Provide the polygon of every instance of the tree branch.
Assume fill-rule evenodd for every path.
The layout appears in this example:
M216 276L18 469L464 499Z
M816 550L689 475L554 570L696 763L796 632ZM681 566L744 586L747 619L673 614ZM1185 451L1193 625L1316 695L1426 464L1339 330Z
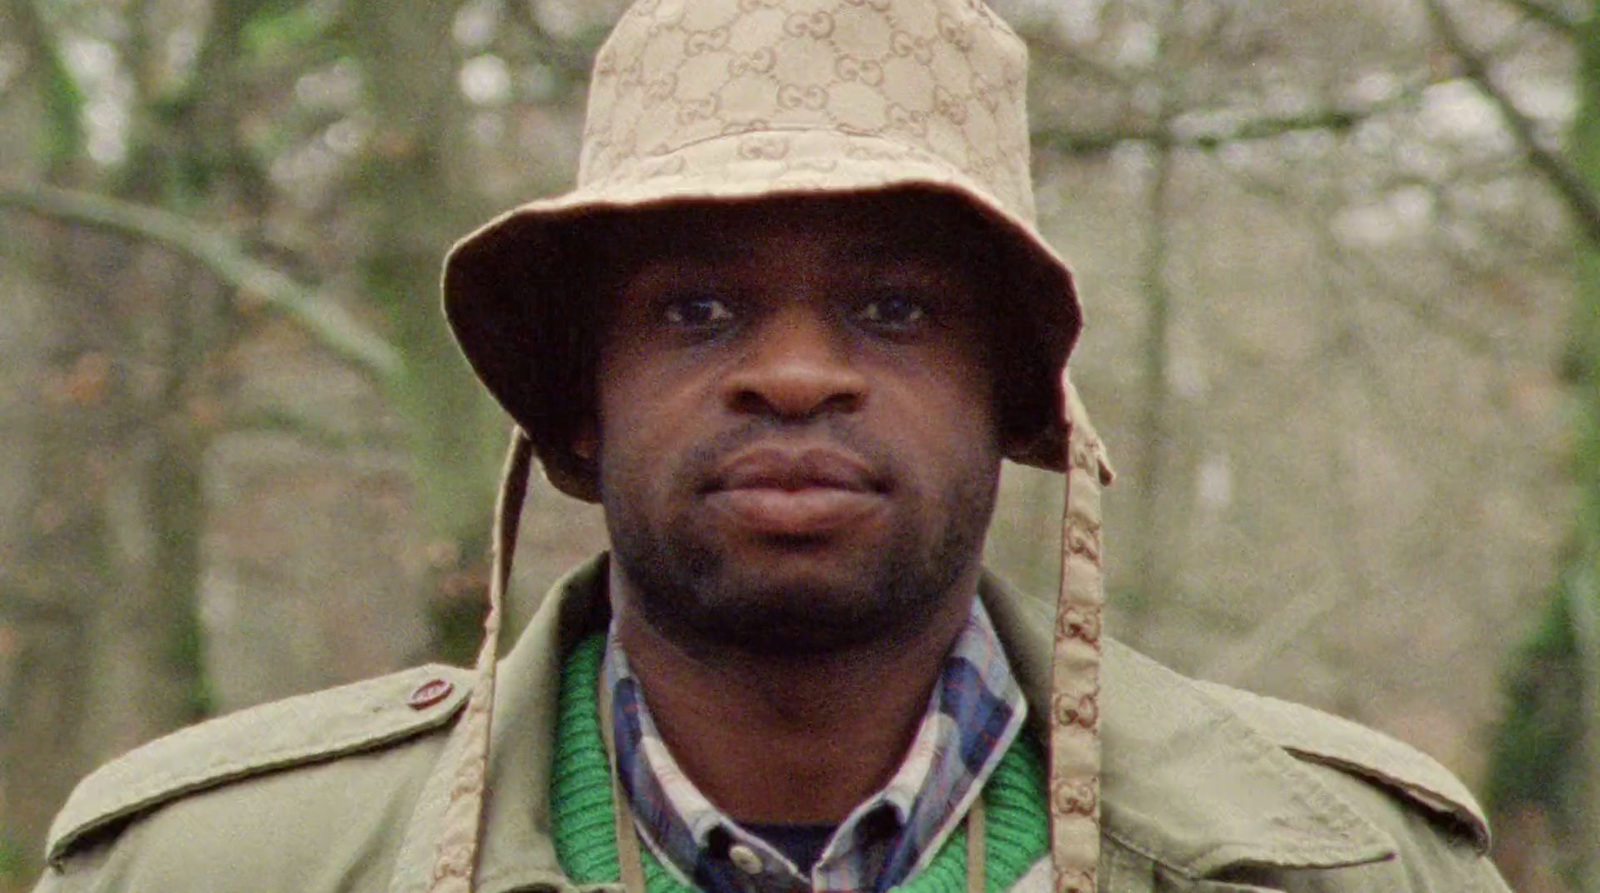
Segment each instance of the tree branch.
M538 20L533 2L518 2L509 4L517 21L524 29L533 46L534 54L543 62L581 81L588 79L593 65L596 48L575 46L550 34Z
M68 626L80 624L84 619L79 612L52 599L37 582L22 575L11 573L0 573L0 622L23 624L46 624Z
M1423 0L1431 21L1444 46L1461 62L1464 74L1499 110L1518 144L1526 155L1530 165L1547 179L1567 205L1585 240L1600 248L1600 202L1579 172L1557 153L1545 147L1538 139L1535 123L1516 106L1507 94L1496 85L1489 73L1489 62L1469 45L1445 9L1441 0Z
M1504 3L1520 12L1530 19L1566 35L1572 35L1578 28L1579 22L1556 9L1544 5L1536 0L1500 0Z
M1015 22L1017 32L1027 43L1034 61L1029 62L1034 77L1054 75L1066 77L1080 83L1087 78L1107 87L1124 90L1134 86L1132 77L1085 55L1080 49L1064 39L1053 27L1054 12L1042 20Z
M1224 129L1214 129L1191 134L1182 134L1169 127L1154 127L1092 133L1074 133L1063 129L1043 128L1034 131L1032 137L1035 147L1050 149L1070 155L1091 155L1105 152L1124 142L1144 142L1162 149L1184 148L1210 151L1234 143L1267 139L1298 132L1321 131L1346 132L1373 115L1388 108L1389 102L1358 110L1334 109L1318 110L1299 115L1255 118Z
M227 236L171 213L93 194L38 185L20 188L0 186L0 208L12 208L93 228L129 235L162 244L203 264L227 284L238 289L244 303L257 303L278 310L302 325L334 353L382 380L391 380L401 370L402 360L394 347L334 303L276 269L251 258Z
M1223 169L1244 192L1277 202L1318 235L1319 251L1338 259L1340 268L1359 278L1369 298L1398 308L1423 328L1441 336L1464 348L1487 358L1499 358L1505 354L1505 343L1466 321L1451 315L1409 288L1390 280L1379 266L1363 252L1350 251L1339 244L1328 229L1326 220L1304 203L1291 199L1283 189L1263 183L1248 173L1224 165Z

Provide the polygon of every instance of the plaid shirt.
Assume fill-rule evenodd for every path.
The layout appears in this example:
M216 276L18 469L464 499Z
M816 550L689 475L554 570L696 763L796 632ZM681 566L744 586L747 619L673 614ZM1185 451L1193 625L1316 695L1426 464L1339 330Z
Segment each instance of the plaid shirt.
M925 867L956 828L1022 727L1027 707L985 610L975 599L972 614L945 661L925 715L902 764L884 788L854 809L837 828L807 877L777 849L715 808L683 773L661 739L613 629L608 640L602 680L611 689L618 767L641 837L670 872L710 893L788 893L801 888L827 893L884 892L914 877Z

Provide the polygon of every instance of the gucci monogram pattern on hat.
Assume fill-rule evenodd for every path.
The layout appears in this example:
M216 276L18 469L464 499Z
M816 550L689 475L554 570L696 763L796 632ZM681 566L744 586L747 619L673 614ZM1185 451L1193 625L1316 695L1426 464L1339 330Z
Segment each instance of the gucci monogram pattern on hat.
M661 191L664 179L714 180L734 166L762 168L764 176L728 176L729 184L761 182L763 189L836 187L842 169L857 168L859 186L871 186L873 170L905 164L934 181L980 183L1006 211L1024 220L1033 220L1024 107L1026 48L1004 23L979 1L907 3L890 0L819 0L807 3L749 0L732 3L648 0L631 8L596 61L579 175L579 190L626 194L630 183Z

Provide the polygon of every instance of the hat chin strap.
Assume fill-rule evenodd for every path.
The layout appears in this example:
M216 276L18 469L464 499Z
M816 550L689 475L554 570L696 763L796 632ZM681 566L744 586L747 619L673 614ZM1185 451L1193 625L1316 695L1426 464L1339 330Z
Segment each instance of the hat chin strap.
M498 645L519 523L532 463L533 445L523 430L514 427L497 500L488 609L484 623L484 638L476 661L474 685L461 722L461 734L466 737L444 812L436 857L428 888L429 893L471 893L479 848L490 740Z
M1105 451L1065 370L1061 376L1062 416L1067 428L1064 512L1061 527L1061 568L1052 660L1048 792L1051 821L1051 855L1055 893L1095 893L1100 843L1100 783L1101 751L1099 711L1102 618L1105 603L1101 551L1100 490L1114 479Z
M1064 512L1061 529L1061 570L1053 648L1048 780L1053 886L1055 893L1095 893L1100 842L1100 784L1099 687L1104 599L1100 526L1100 490L1115 478L1102 445L1070 380L1063 370L1061 412L1067 428ZM460 724L465 740L443 819L428 893L471 893L481 837L498 645L515 545L533 458L533 443L519 427L512 434L496 508L489 600L474 685Z

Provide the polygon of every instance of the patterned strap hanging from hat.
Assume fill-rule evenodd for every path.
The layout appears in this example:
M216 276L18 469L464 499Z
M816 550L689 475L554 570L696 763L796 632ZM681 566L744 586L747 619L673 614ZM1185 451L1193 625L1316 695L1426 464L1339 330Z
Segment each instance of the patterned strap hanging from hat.
M467 741L456 768L443 818L436 857L428 888L429 893L471 893L478 853L489 752L496 665L501 623L522 506L526 495L533 450L531 440L519 429L513 431L496 508L489 604L484 624L484 637L476 663L476 679L459 728Z
M1062 562L1052 665L1048 792L1051 820L1051 854L1055 893L1095 893L1100 841L1100 783L1099 688L1102 616L1104 605L1100 526L1100 490L1114 479L1102 445L1065 370L1062 375L1063 417L1068 429L1064 509L1061 534Z

